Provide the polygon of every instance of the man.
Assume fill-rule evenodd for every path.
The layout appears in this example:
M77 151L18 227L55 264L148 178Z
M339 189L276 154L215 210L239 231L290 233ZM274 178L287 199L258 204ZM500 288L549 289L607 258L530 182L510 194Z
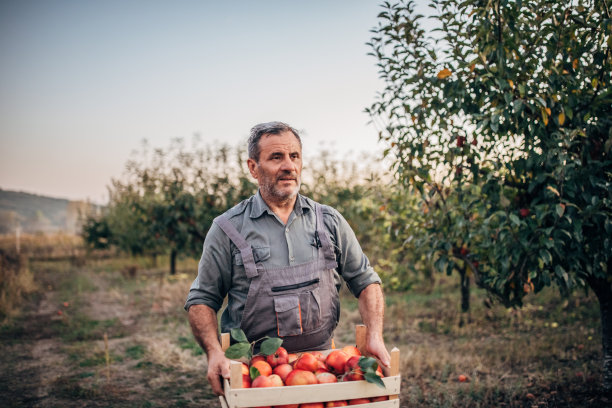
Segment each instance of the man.
M224 333L240 326L251 342L266 336L282 337L285 348L290 352L330 349L333 332L338 322L340 307L338 293L342 277L358 300L359 308L364 324L368 327L367 350L379 359L383 365L389 366L390 360L382 335L384 304L379 277L370 266L346 220L335 210L299 195L302 166L302 145L298 132L290 126L280 122L258 124L252 129L248 144L248 169L259 185L258 193L229 210L215 220L206 237L196 279L192 285L185 305L194 336L208 355L208 379L216 395L224 394L220 377L229 378L229 361L224 355L218 339L216 314L227 295L227 306L222 315L221 328Z

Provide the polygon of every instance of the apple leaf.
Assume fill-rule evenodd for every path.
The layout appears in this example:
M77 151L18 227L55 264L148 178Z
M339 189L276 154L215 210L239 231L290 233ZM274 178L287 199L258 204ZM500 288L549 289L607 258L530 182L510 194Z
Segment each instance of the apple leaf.
M387 387L385 385L381 378L376 374L372 372L366 372L364 375L365 380L368 382L373 383L380 387L385 388Z
M234 328L230 330L230 334L233 339L238 342L247 342L248 344L248 340L244 332L239 328Z
M375 358L362 356L359 360L358 364L360 368L364 371L370 371L375 372L378 367L378 362L374 359Z
M250 360L251 350L251 345L248 343L239 342L232 345L225 351L225 356L230 359L240 359L241 357L245 357Z
M283 341L282 339L274 337L270 338L266 338L262 343L260 349L260 353L264 355L271 355L275 353L276 351L281 345Z
M256 367L250 367L249 372L249 374L251 378L251 380L253 380L259 376L261 375L259 371Z

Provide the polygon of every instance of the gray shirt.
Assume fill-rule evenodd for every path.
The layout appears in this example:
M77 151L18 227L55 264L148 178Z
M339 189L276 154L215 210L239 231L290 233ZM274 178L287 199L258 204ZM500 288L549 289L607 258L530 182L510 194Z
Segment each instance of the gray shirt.
M317 257L317 248L315 240L315 217L314 201L298 194L294 209L285 225L267 205L258 193L227 211L226 215L234 226L252 246L256 263L260 263L265 267L280 267L301 264L311 261ZM213 223L205 239L197 277L192 284L185 305L186 311L193 304L204 304L217 311L221 308L227 295L228 304L222 316L221 324L223 332L239 326L249 287L249 280L246 276L240 252L218 225ZM338 265L335 275L336 287L340 288L343 279L352 293L357 297L366 286L373 283L380 283L380 278L370 265L358 242L352 229L338 211L328 206L322 206L324 224L333 244Z

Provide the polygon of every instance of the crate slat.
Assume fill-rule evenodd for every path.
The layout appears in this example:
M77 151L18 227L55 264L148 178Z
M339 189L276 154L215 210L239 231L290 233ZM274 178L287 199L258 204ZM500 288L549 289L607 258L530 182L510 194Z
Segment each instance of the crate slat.
M399 395L401 379L399 375L397 376L383 378L386 389L365 381L354 381L326 384L276 387L242 389L230 388L229 382L224 381L226 398L230 407L245 407L315 402L322 402L340 400L346 400L360 397L367 398L388 395Z

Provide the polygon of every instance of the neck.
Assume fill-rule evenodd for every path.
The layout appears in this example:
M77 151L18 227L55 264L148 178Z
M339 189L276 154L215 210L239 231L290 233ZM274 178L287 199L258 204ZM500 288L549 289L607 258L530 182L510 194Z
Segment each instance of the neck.
M273 200L268 197L262 196L262 198L268 206L281 220L285 225L288 221L288 219L295 205L297 199L297 195L294 196L286 200Z

